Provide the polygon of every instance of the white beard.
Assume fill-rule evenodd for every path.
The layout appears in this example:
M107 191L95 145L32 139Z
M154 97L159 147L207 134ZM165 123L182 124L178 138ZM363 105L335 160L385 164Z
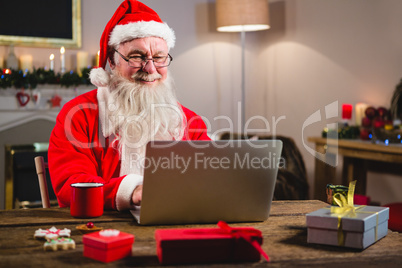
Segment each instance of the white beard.
M173 80L169 73L166 80L159 85L151 86L139 84L138 82L133 82L121 76L116 72L112 72L110 83L109 82L110 94L108 101L108 114L109 120L114 121L114 133L121 158L121 168L120 175L124 175L133 173L143 175L143 165L144 161L146 144L150 141L155 140L181 140L184 134L185 124L185 116L179 104L175 94ZM142 79L154 80L160 74L152 75L137 72L134 76L141 76Z

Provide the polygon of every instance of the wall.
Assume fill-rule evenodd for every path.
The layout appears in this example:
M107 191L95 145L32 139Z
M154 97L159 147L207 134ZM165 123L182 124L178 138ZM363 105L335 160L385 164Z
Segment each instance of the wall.
M313 166L314 158L304 150L302 138L319 134L330 120L326 120L307 127L303 130L303 124L307 118L317 110L321 110L321 116L325 119L324 106L334 102L355 104L360 101L375 106L388 106L394 89L402 77L402 53L401 49L402 37L397 33L401 31L402 21L399 10L402 6L402 2L395 0L375 1L321 1L317 0L295 1L276 1L271 3L272 29L263 36L258 36L258 56L259 62L255 64L255 78L250 81L262 81L254 85L254 104L250 106L249 114L261 114L280 116L286 115L286 120L279 122L279 132L292 135L302 150L308 167L310 182L313 178ZM383 204L402 200L398 189L402 189L401 177L369 173L367 194L374 200ZM267 96L263 101L257 96Z
M324 111L325 106L337 100L338 104L364 102L376 106L388 106L394 89L402 76L402 15L402 1L396 0L270 0L271 29L266 31L246 33L246 83L247 93L246 104L247 118L262 116L269 121L271 135L276 124L276 133L293 137L301 150L306 162L310 185L313 180L314 159L304 147L302 135L307 146L314 146L306 142L306 137L319 135L329 121L325 120L303 129L303 124L308 117L317 110ZM156 10L164 21L176 31L177 45L171 52L174 60L170 68L175 78L179 98L184 105L205 116L210 125L211 134L230 126L227 120L216 118L224 115L234 120L234 131L239 130L237 102L241 100L240 81L241 60L240 35L236 33L218 33L215 29L215 0L144 0L145 4ZM95 55L103 28L121 1L99 0L82 0L83 36L83 50ZM402 201L401 196L394 189L401 189L402 181L399 177L389 177L383 182L378 174L369 174L368 192L373 199L381 202ZM51 53L58 55L58 49L16 47L16 56L27 53L34 55L34 65L40 67L48 64L48 58ZM73 68L74 58L78 50L67 50L67 68ZM258 130L266 128L262 120L253 120L250 125ZM7 47L0 47L0 57L7 54Z

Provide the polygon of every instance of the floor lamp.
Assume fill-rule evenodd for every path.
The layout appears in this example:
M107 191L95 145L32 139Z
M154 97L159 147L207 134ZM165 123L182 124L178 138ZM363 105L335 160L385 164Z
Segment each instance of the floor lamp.
M266 30L270 28L269 23L269 9L268 0L216 0L216 11L217 31L224 32L241 32L241 91L242 97L241 124L242 133L244 133L245 115L245 101L246 97L245 86L245 32L250 31Z

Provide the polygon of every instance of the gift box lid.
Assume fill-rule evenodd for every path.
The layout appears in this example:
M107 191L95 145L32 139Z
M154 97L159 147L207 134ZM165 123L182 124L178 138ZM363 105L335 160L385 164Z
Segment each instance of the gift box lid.
M134 235L118 231L118 230L109 229L101 231L83 235L83 244L89 246L94 247L100 249L108 249L120 247L134 243Z
M342 230L347 231L361 232L365 232L377 226L383 222L388 220L389 216L389 210L387 207L371 206L355 206L356 212L354 215L350 213L351 214L342 215ZM306 214L306 221L307 227L312 228L329 229L338 230L338 214L331 212L331 206L329 206L310 213Z
M253 239L258 240L261 244L262 240L262 235L261 231L251 227L239 227L237 228L232 228L232 232L225 231L219 228L191 228L163 229L159 229L155 231L155 238L159 245L163 247L176 248L180 248L184 246L190 246L197 247L201 248L207 246L207 247L216 246L224 246L233 242L230 240L236 238L235 233L240 232L249 236Z

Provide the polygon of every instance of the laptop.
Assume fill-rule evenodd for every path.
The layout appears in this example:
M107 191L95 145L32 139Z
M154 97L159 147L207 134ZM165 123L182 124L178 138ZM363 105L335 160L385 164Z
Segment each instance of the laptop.
M147 144L145 161L143 161L144 171L143 189L141 207L130 211L140 225L192 224L205 223L216 223L221 220L228 222L241 222L264 221L268 218L272 201L283 143L279 140L223 140L221 141L152 141Z

